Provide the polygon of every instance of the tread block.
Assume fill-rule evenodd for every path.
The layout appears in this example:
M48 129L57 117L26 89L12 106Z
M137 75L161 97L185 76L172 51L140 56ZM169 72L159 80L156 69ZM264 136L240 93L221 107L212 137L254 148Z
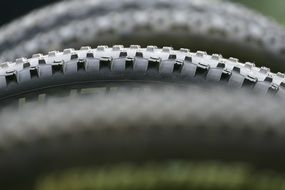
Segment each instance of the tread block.
M185 48L180 48L179 51L185 53L189 53L191 51L189 49Z
M125 71L126 67L126 59L124 58L120 58L118 59L114 59L112 62L112 66L111 70L115 72L121 72Z
M68 61L64 63L63 67L64 73L73 73L77 72L77 62L79 61L75 60L70 60L72 61Z
M18 75L17 73L19 83L30 80L31 78L31 72L30 71L32 70L28 69L24 69L24 70L18 72Z
M16 64L23 64L28 61L27 60L26 58L25 58L18 58L20 59L16 59Z
M251 69L256 65L254 63L246 62L244 65L244 67L249 68L247 69Z
M148 64L148 60L147 60L143 58L135 58L134 63L133 70L139 72L146 72L147 70Z
M63 52L64 56L66 54L70 54L74 52L75 50L72 48L68 48L70 49L64 49Z
M103 51L108 48L108 46L102 45L101 46L97 46L97 51Z
M125 47L121 45L114 45L112 49L114 51L119 51L123 48Z
M86 72L95 72L99 71L100 67L100 60L98 59L94 59L88 58L86 61Z
M89 46L82 46L80 49L80 50L85 51L87 51L91 49L91 47Z
M219 69L209 69L206 79L210 81L220 81L223 73L223 70L218 68Z
M245 77L239 74L240 73L232 72L231 76L228 82L230 87L232 87L241 88L244 82Z
M214 54L210 57L214 60L218 60L222 58L223 57L219 54Z
M262 81L263 82L257 82L254 87L254 91L265 94L266 92L267 94L267 92L270 87L270 83Z
M184 62L181 72L181 75L185 77L191 77L191 78L195 76L196 71L197 67L197 65L189 62Z
M265 74L269 73L270 71L270 69L266 67L261 67L259 72Z
M23 70L18 72L17 74L18 78L18 82L20 83L25 81L29 81L31 78L30 69L23 69Z
M157 49L157 46L147 46L146 51L153 52L154 52L155 49Z
M279 72L275 75L280 78L285 78L285 74L280 72Z
M229 60L230 61L234 63L238 63L239 61L239 59L232 57L230 57ZM246 65L246 64L245 63L245 65Z
M43 56L44 55L39 53L38 54L34 54L33 53L32 58L39 58Z
M160 65L159 72L163 74L169 74L173 73L174 66L176 62L175 60L164 60L166 61L162 61Z
M50 65L41 65L38 67L39 71L39 78L43 78L52 76L52 66Z
M130 45L130 49L140 49L142 47L139 45Z
M196 54L196 56L201 57L203 57L207 55L208 54L204 51L197 51Z
M167 52L167 53L171 51L172 50L174 49L171 47L163 47L162 50L162 52Z
M56 51L50 51L48 54L49 57L53 57L58 56L56 55L60 52Z

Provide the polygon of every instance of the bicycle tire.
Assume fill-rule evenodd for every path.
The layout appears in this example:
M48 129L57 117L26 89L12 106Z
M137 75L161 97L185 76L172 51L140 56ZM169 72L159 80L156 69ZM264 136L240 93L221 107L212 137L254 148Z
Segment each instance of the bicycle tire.
M155 46L149 46L145 48L135 45L125 48L119 45L110 48L103 46L98 46L95 50L88 47L82 47L81 50L67 49L62 52L53 51L46 55L37 54L29 59L18 59L13 63L5 63L1 64L0 75L0 99L2 106L29 96L37 96L43 93L49 96L49 90L62 89L68 94L73 88L85 88L100 84L106 87L113 82L130 82L147 82L151 83L160 82L191 85L197 83L200 87L213 84L238 89L244 87L263 94L270 93L283 98L285 90L284 74L280 73L274 74L266 67L258 68L252 63L247 62L244 65L234 58L226 59L217 54L209 55L205 52L200 51L193 53L186 49L174 50L168 46L160 49Z
M25 17L14 22L1 29L0 34L0 42L1 56L2 60L11 60L22 56L26 57L35 52L41 52L46 53L50 50L55 49L63 49L67 47L73 47L78 48L83 45L88 44L96 46L103 43L108 45L115 44L122 44L126 45L137 44L145 45L150 44L154 44L164 46L168 44L176 48L183 47L189 48L194 51L202 49L212 53L218 52L226 56L232 56L240 58L244 61L249 60L271 68L276 71L285 71L284 67L281 63L285 61L284 48L285 33L283 28L275 22L261 15L242 6L228 2L206 1L132 1L127 1L119 2L111 0L107 1L94 1L90 0L85 2L77 1L65 1L34 12Z

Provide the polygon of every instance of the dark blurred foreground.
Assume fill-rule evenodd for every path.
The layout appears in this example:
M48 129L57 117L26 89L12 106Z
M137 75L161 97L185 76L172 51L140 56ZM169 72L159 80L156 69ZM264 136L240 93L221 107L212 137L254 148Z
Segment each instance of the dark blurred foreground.
M161 189L213 189L217 190L238 189L281 189L284 185L285 181L283 177L285 155L283 151L285 143L283 125L285 121L284 103L282 99L252 94L250 97L248 92L229 92L222 88L204 89L193 87L189 89L167 88L155 89L146 87L129 89L113 89L107 93L106 88L85 90L78 93L86 98L71 97L67 99L53 99L45 103L34 103L22 105L21 110L5 110L0 117L2 123L0 140L2 149L0 160L0 184L9 186L9 183L23 187L30 187L36 184L38 190L49 190L53 189L64 190L70 189L83 190L140 189L144 190ZM92 97L86 96L86 92L92 93Z

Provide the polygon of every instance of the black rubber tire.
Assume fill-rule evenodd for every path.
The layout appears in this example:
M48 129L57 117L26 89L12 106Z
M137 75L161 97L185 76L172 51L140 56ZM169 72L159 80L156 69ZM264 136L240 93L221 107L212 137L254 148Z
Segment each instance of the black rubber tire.
M223 88L203 89L195 87L181 91L177 89L150 92L139 91L135 92L126 91L84 99L80 98L60 100L55 100L44 105L39 105L17 110L6 110L0 116L1 123L0 130L0 185L7 190L16 189L27 189L31 190L37 178L50 173L64 171L71 168L84 168L124 163L128 162L136 164L152 161L160 162L171 160L210 161L214 160L224 163L238 163L249 164L252 169L259 171L268 170L276 172L284 171L285 145L283 125L285 121L284 101L265 96L252 96L245 92L234 91L230 93Z
M159 49L153 45L146 48L140 48L140 46L134 45L129 48L125 48L121 46L115 46L111 48L103 46L98 46L96 50L89 47L83 47L79 50L67 49L62 52L53 51L46 55L36 54L30 59L18 59L13 63L4 63L0 65L0 99L3 108L4 103L10 104L13 101L17 101L30 96L37 96L43 93L49 96L49 91L62 90L67 94L74 88L86 88L98 85L108 86L113 83L119 82L131 83L146 82L151 83L160 82L190 85L196 83L200 86L211 85L220 85L227 86L238 89L244 87L263 94L269 93L274 94L280 97L284 97L285 90L284 75L280 73L274 74L266 67L258 68L252 63L248 63L242 64L235 58L225 59L216 54L209 55L205 52L200 52L193 53L186 49L174 50L170 47L166 47Z
M260 66L264 65L275 71L285 71L285 67L283 63L285 60L285 29L273 21L261 15L242 6L228 2L221 2L212 0L184 1L160 0L156 1L150 0L139 1L131 0L125 1L107 0L92 1L94 0L78 1L74 0L72 1L65 1L34 12L4 27L0 31L0 57L2 60L12 60L18 57L28 57L35 52L41 52L46 53L50 50L71 47L77 48L86 44L96 46L100 44L122 44L126 45L135 44L145 45L150 44L155 44L161 46L165 46L170 45L176 48L184 47L189 48L193 51L201 49L208 51L210 53L221 53L225 56L233 56L245 61L257 62Z

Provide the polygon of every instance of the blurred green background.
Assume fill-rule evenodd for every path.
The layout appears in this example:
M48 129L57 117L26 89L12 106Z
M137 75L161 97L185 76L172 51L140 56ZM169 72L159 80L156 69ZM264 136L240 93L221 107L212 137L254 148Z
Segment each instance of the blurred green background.
M285 0L230 0L232 1L241 3L249 7L257 10L263 13L263 14L273 18L278 21L284 25L285 25Z

